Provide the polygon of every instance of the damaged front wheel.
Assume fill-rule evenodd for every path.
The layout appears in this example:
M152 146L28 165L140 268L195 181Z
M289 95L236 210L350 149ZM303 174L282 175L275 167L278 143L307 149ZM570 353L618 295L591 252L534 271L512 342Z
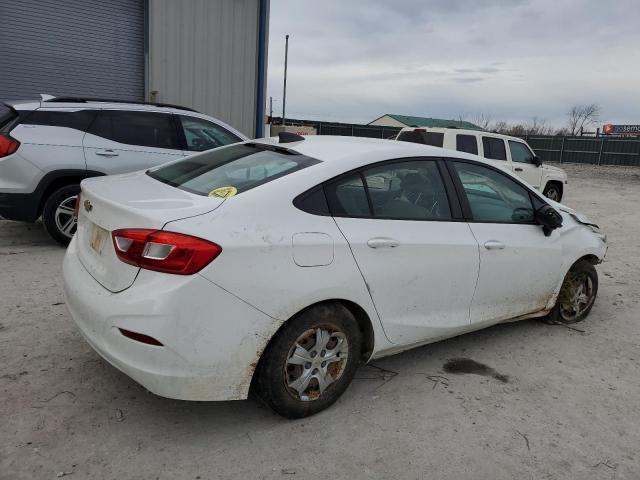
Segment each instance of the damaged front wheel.
M545 319L547 323L564 324L570 324L580 322L587 316L594 304L598 289L598 278L596 269L592 264L584 260L580 260L574 264L565 277L555 306Z

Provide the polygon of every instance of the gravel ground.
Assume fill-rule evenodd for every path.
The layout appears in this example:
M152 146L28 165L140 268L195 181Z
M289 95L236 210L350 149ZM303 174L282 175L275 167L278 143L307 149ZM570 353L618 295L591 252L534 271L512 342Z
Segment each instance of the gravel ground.
M81 338L64 306L61 282L61 263L64 252L47 238L40 226L0 221L0 479L50 479L68 475L75 479L343 478L534 479L636 479L640 476L640 334L638 308L640 293L640 169L586 167L565 165L571 179L564 202L593 218L610 235L608 258L599 268L601 292L588 320L571 328L530 321L502 325L380 360L360 369L355 381L336 406L314 417L295 421L284 420L254 401L195 403L169 400L152 395L100 359ZM495 369L493 375L456 374L445 371L444 363L455 357L469 358ZM498 375L509 376L505 384Z

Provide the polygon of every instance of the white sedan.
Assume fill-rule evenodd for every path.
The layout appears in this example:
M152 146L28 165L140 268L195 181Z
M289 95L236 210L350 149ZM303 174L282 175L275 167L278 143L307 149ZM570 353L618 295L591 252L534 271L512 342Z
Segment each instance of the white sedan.
M78 204L78 228L64 259L64 283L69 311L90 345L106 360L157 395L184 400L226 400L246 398L251 388L279 414L292 418L307 416L328 407L345 391L360 363L502 322L537 317L566 324L582 320L593 306L599 282L594 266L604 259L607 237L581 215L546 198L519 179L473 155L423 145L383 140L336 137L303 137L282 133L279 139L252 141L208 151L142 172L83 180Z

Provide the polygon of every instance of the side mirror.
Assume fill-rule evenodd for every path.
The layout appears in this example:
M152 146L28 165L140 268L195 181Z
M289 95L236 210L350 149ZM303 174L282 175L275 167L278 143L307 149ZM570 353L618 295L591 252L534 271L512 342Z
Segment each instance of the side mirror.
M535 211L535 219L538 224L543 226L543 231L545 236L549 236L553 230L562 226L562 218L561 214L548 204L544 205Z
M542 165L542 161L538 156L534 156L532 159L532 163L538 167L540 167Z

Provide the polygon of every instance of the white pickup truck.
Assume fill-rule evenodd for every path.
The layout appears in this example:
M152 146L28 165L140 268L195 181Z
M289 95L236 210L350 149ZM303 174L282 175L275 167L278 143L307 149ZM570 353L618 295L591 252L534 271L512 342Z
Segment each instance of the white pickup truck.
M564 192L564 187L567 183L567 176L565 171L559 168L543 164L525 141L520 138L478 130L471 130L452 128L420 127L405 127L398 133L396 140L425 144L475 154L502 166L506 162L511 170L550 199L560 202Z

